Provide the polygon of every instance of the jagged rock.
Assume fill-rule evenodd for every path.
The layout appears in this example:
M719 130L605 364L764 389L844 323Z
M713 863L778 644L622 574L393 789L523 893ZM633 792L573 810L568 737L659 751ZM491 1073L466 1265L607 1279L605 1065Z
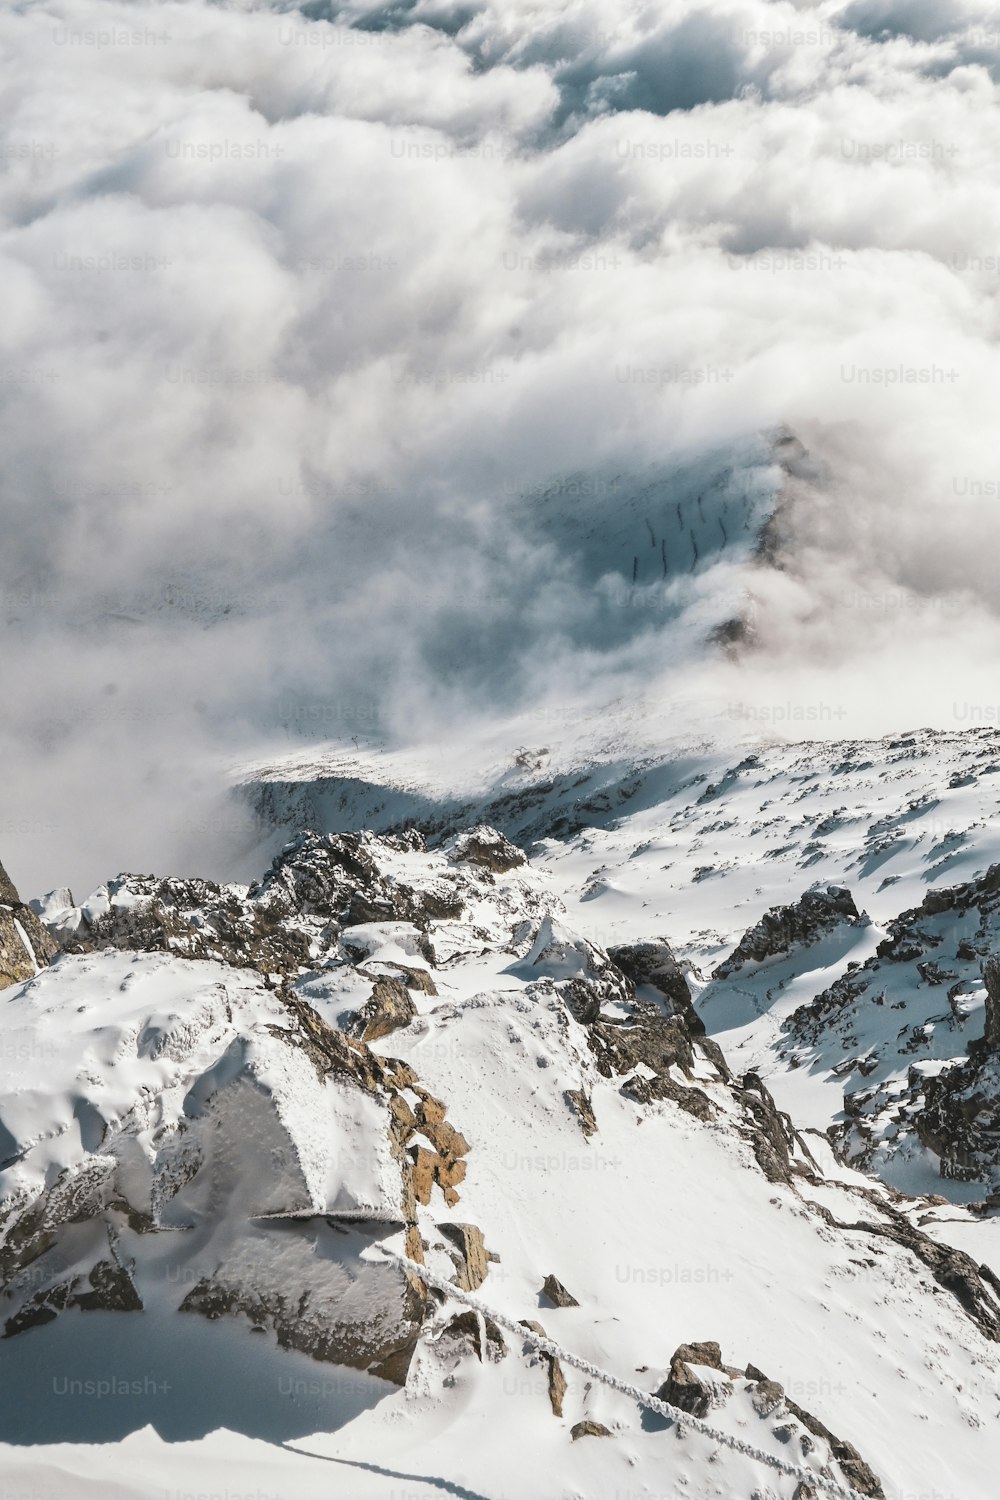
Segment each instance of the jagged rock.
M656 1393L658 1399L693 1416L704 1418L713 1404L714 1388L700 1379L690 1366L699 1365L722 1371L720 1346L712 1341L707 1343L681 1344L671 1358L669 1376Z
M695 1010L687 979L668 942L661 938L644 942L617 946L608 949L608 957L636 986L650 984L668 999L675 1014L683 1017L690 1035L704 1036L705 1026Z
M307 1253L294 1264L297 1275L289 1281L289 1246L276 1247L276 1259L267 1256L268 1240L260 1235L252 1277L237 1264L219 1266L212 1278L200 1280L182 1300L179 1311L200 1314L213 1321L226 1315L245 1318L255 1327L272 1329L279 1346L306 1354L313 1359L362 1370L399 1385L404 1383L426 1312L426 1295L413 1277L397 1267L354 1262L349 1280L335 1261L309 1274L310 1247L302 1240L293 1248Z
M57 950L57 945L31 908L22 902L16 889L4 867L0 863L0 989L30 978L49 963Z
M575 1424L571 1429L571 1439L575 1441L587 1436L600 1437L613 1437L611 1431L604 1425L592 1420L583 1420Z
M374 923L405 923L424 933L430 921L458 918L464 907L459 874L433 876L418 889L381 870L378 857L387 857L400 841L390 836L306 833L295 839L277 856L263 878L246 888L203 880L123 875L97 890L82 906L67 912L54 894L40 905L69 952L81 952L113 947L142 951L167 951L187 958L218 961L240 967L253 967L265 975L291 976L315 964L321 956L335 948L342 930Z
M785 1395L784 1404L789 1412L800 1421L813 1436L821 1438L829 1445L832 1456L837 1462L848 1484L861 1495L869 1496L873 1500L886 1500L881 1482L853 1445L835 1436L822 1422ZM777 1385L764 1379L762 1384L768 1386Z
M796 1419L810 1435L826 1443L849 1485L872 1500L885 1500L880 1481L853 1446L837 1437L818 1419L791 1400L778 1382L770 1379L753 1364L748 1364L743 1372L723 1366L719 1343L709 1342L679 1345L672 1357L669 1376L657 1392L658 1399L703 1420L714 1405L731 1398L741 1377L748 1383L745 1388L758 1418L768 1419L784 1411ZM718 1383L699 1378L693 1366L711 1369L729 1378Z
M488 1275L489 1261L482 1232L476 1225L443 1221L439 1226L440 1231L457 1249L461 1258L455 1278L455 1283L461 1290L472 1292L482 1285Z
M571 1109L577 1116L584 1134L588 1138L594 1134L598 1128L590 1097L583 1088L576 1090L566 1090L564 1095Z
M532 1357L545 1363L548 1371L548 1393L552 1414L558 1418L563 1417L563 1405L567 1387L567 1383L559 1359L554 1355L532 1349ZM542 1325L535 1320L521 1320L521 1325L542 1338L548 1339L548 1335Z
M74 1304L84 1310L117 1311L143 1311L143 1305L131 1276L125 1268L112 1261L102 1260L92 1267L88 1277L91 1290L77 1295L74 1299Z
M787 1113L780 1111L757 1073L751 1071L744 1075L741 1084L735 1091L744 1111L743 1132L750 1141L759 1166L770 1182L789 1182L793 1171L793 1154L796 1146L811 1163L812 1157L801 1135L795 1129Z
M369 1043L407 1026L415 1018L417 1011L406 987L399 981L385 976L375 981L370 999L357 1013L347 1028L348 1034Z
M1000 1052L1000 955L989 955L983 966L983 978L986 990L986 1009L985 1028L983 1041L986 1052L993 1054Z
M143 1310L143 1304L130 1274L124 1267L111 1260L99 1260L90 1269L86 1276L76 1275L43 1288L23 1302L17 1313L5 1320L3 1337L11 1338L54 1320L65 1309L72 1307L85 1311L129 1312Z
M577 1299L571 1295L561 1282L553 1274L547 1274L544 1280L541 1293L556 1307L562 1308L579 1306Z
M490 1363L497 1363L505 1357L508 1351L502 1330L491 1318L471 1308L452 1317L439 1336L441 1340L461 1342L483 1363L484 1356Z
M459 835L455 842L452 857L455 862L473 864L495 873L503 873L527 863L526 855L497 830L484 823Z
M748 964L760 964L770 958L786 954L794 948L814 943L844 923L861 923L865 918L859 913L849 890L829 885L825 890L807 891L796 903L770 909L754 926L748 929L731 955L713 971L713 979L727 979Z
M562 1418L565 1397L567 1389L567 1382L558 1358L550 1357L549 1362L549 1373L548 1392L552 1414L558 1418Z

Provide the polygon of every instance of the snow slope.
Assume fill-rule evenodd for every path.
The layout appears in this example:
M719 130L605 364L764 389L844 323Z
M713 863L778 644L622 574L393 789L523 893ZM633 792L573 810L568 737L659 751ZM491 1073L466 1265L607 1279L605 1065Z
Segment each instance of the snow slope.
M926 889L941 860L918 816L905 818L917 786L976 760L982 742L917 738L909 745L838 748L840 770L823 777L802 747L761 750L757 764L660 766L640 775L635 807L573 809L559 789L542 794L526 817L587 815L593 823L560 840L541 833L527 865L487 838L487 862L449 835L427 850L415 836L329 845L358 889L327 885L325 923L314 917L324 841L304 841L260 888L294 892L315 947L281 976L174 953L185 932L214 931L227 894L203 891L201 915L129 876L116 886L121 911L149 913L145 952L116 947L114 925L92 928L102 947L62 955L48 971L3 993L4 1034L35 1053L4 1066L0 1117L14 1144L5 1156L4 1203L29 1194L70 1166L114 1155L131 1202L167 1148L192 1093L223 1124L226 1193L188 1191L194 1236L154 1210L143 1233L115 1220L119 1252L143 1303L142 1312L74 1307L3 1342L2 1460L10 1485L43 1494L54 1473L73 1474L71 1494L150 1495L162 1486L283 1494L522 1496L806 1497L796 1480L749 1455L750 1448L843 1485L845 1473L787 1405L790 1400L855 1448L894 1500L923 1493L984 1498L1000 1451L1000 1300L974 1267L989 1258L992 1222L923 1195L909 1200L838 1162L822 1136L789 1134L750 1079L730 1080L713 1046L671 1018L668 998L643 984L633 998L602 945L668 934L694 985L768 906L802 891L804 846L825 839L824 876L855 862L858 905L874 905L887 868L905 891ZM430 1304L402 1389L282 1345L276 1330L232 1307L206 1319L176 1310L187 1292L239 1256L241 1282L273 1300L285 1285L341 1286L330 1266L340 1183L377 1215L391 1176L375 1105L335 1082L280 1071L289 995L341 1034L379 978L406 976L412 1018L368 1044L372 1055L402 1060L466 1139L465 1172L453 1202L434 1189L416 1211L423 1257L436 1281L456 1275L455 1236L476 1225L490 1254L469 1294L510 1321L536 1320L560 1349L653 1397L670 1377L672 1352L690 1341L716 1341L732 1373L694 1370L709 1390L707 1420L731 1445L680 1421L666 1421L566 1360L562 1416L552 1413L547 1356L506 1330L503 1358L483 1357L451 1324L459 1303ZM862 920L802 948L797 975L806 989L875 935ZM729 1031L730 1051L769 1059L775 1097L804 1070L783 1068L768 1011ZM405 1244L390 1216L340 1261L355 1287ZM895 818L903 832L879 871L859 872L869 854L846 830ZM247 1069L257 1072L286 1129L284 1163L262 1131L276 1110L246 1114ZM243 1037L238 1076L217 1092L219 1063ZM577 1302L555 1307L540 1288L553 1273ZM259 1217L276 1207L308 1217L269 1231ZM691 865L714 858L726 866L716 878L692 879ZM989 836L972 831L967 861L983 864ZM784 1388L774 1396L741 1372L751 1365ZM91 1215L66 1231L74 1251L96 1223ZM793 850L761 871L762 851L792 840ZM728 1003L706 988L700 1010L711 1032L713 1006ZM612 1436L571 1436L583 1421L602 1424ZM973 1259L934 1261L951 1240ZM268 1259L266 1235L285 1235L284 1255ZM368 1310L377 1319L389 1293L384 1283ZM31 1263L39 1288L48 1250Z

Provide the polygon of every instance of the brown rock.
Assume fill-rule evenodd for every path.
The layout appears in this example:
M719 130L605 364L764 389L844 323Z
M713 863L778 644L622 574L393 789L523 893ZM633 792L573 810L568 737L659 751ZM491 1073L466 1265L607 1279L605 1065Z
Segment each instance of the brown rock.
M422 1132L441 1155L447 1158L454 1158L467 1155L471 1148L465 1137L446 1121L442 1120L439 1124L421 1124Z
M656 1393L658 1398L670 1405L699 1418L704 1418L711 1407L713 1391L711 1386L700 1380L691 1366L700 1365L722 1371L721 1350L717 1342L711 1341L702 1343L682 1344L673 1354L669 1376Z
M430 1204L432 1190L436 1177L436 1171L439 1164L443 1164L438 1154L418 1145L411 1156L413 1189L418 1203L426 1206Z
M554 1275L550 1274L545 1277L542 1288L542 1293L556 1307L562 1308L579 1306L578 1300L574 1297Z
M416 1008L406 987L398 980L382 976L375 982L370 999L356 1014L346 1029L347 1034L369 1043L408 1025L416 1016Z
M507 1355L507 1347L501 1329L491 1318L470 1308L464 1312L453 1316L440 1335L441 1339L459 1341L468 1345L482 1363L484 1356L491 1362L497 1363Z
M591 1099L582 1088L578 1090L565 1090L565 1097L570 1107L576 1115L583 1131L584 1135L588 1138L596 1132L598 1128L591 1101Z
M460 1251L461 1259L454 1282L460 1289L471 1292L483 1284L488 1274L489 1263L482 1231L473 1224L447 1222L439 1224L440 1232Z
M571 1430L571 1439L576 1441L583 1437L591 1436L596 1437L611 1437L612 1433L606 1426L591 1420L585 1420L575 1424Z

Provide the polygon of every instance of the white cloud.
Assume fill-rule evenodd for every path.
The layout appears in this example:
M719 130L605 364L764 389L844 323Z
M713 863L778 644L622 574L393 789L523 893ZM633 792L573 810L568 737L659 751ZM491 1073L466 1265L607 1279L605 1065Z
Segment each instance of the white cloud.
M1000 246L1000 170L995 159L997 45L985 9L901 7L729 3L418 6L390 25L370 6L319 22L287 7L59 0L4 13L0 29L12 81L0 126L0 315L3 663L4 856L28 888L132 865L226 865L222 818L192 796L214 798L225 761L276 740L290 715L307 735L423 734L445 719L503 712L533 695L757 693L820 677L850 705L853 730L895 727L899 717L950 724L955 691L973 697L997 650L1000 461L994 421ZM827 477L803 490L790 520L795 547L783 576L753 576L761 651L709 669L667 609L613 614L614 587L585 579L595 544L629 572L617 489L589 517L590 532L546 532L532 503L555 476L646 474L708 454L706 472L784 423L807 439ZM719 600L743 586L726 570L697 586Z

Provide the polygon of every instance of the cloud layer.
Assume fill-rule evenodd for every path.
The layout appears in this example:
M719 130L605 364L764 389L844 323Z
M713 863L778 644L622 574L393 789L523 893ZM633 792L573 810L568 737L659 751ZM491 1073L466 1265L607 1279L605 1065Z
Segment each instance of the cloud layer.
M239 835L218 799L226 764L303 738L419 740L535 702L698 701L705 722L739 704L760 720L777 700L838 705L838 734L961 721L962 706L998 709L1000 466L996 426L1000 173L995 151L1000 31L985 6L854 0L846 8L744 0L529 3L323 7L49 0L0 16L10 81L0 122L0 376L2 798L2 855L28 889L128 866L226 868ZM717 569L653 574L674 496L725 475L733 496L778 486L768 438L786 427L799 434L817 463L786 517L789 546L781 573L720 552ZM750 590L760 649L738 661L705 657L701 627ZM655 536L636 595L626 523ZM651 494L652 516L628 508L636 492Z

